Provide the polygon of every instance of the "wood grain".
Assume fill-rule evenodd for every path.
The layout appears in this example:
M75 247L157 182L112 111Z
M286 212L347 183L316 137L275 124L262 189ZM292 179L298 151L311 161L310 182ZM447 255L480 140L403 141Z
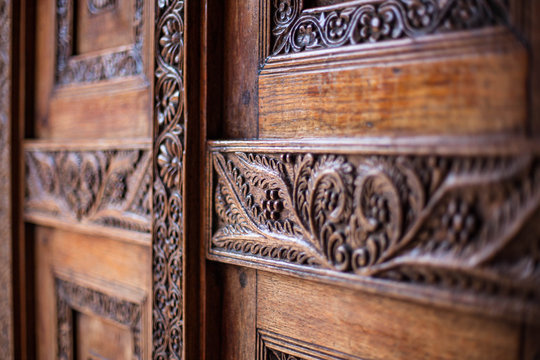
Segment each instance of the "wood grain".
M312 344L325 346L349 355L370 359L406 359L412 357L418 359L509 359L518 356L519 332L516 325L480 317L467 316L459 313L404 302L400 302L340 287L333 287L259 271L257 289L257 300L258 306L257 327Z
M257 125L256 121L258 108L257 84L259 59L258 48L259 12L258 1L240 1L228 0L224 6L223 18L225 22L223 32L223 40L226 51L223 58L223 90L222 94L224 107L223 112L224 119L221 136L229 138L255 138L257 134Z
M222 285L223 290L222 297L223 300L221 308L221 332L223 335L221 338L220 359L227 360L249 360L253 359L255 355L256 337L256 304L257 272L252 269L245 268L228 265L221 265L220 269L222 280ZM237 341L241 338L245 339L242 341Z
M12 79L11 67L12 63L12 2L8 0L1 0L0 5L0 227L2 231L0 238L0 286L1 290L0 295L0 359L10 359L14 357L13 338L13 302L12 244L13 240L12 235L12 176L11 165L12 161L11 138L12 115L11 111Z
M59 277L90 288L95 289L107 295L140 303L147 299L151 289L152 277L148 270L151 266L151 249L149 245L144 246L119 242L114 239L105 237L91 236L44 227L36 227L35 243L36 251L35 273L37 286L36 293L41 295L36 299L37 313L37 339L39 359L54 359L57 347L57 336L56 329L50 327L57 322L55 316L56 301L55 278ZM143 312L141 340L146 350L151 348L151 336L149 327L151 310L151 301L146 301ZM121 257L116 255L122 253Z
M386 49L360 48L352 55L345 53L342 57L323 54L311 59L267 64L259 77L259 129L261 138L296 138L380 135L431 134L464 135L487 133L523 133L526 127L526 51L506 30L488 30L455 39L450 36L427 39Z

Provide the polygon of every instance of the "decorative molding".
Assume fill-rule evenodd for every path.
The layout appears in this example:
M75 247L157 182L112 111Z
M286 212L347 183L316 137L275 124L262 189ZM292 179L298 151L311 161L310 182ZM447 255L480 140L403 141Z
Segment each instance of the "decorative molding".
M320 360L318 359L335 360L350 359L361 360L360 358L339 352L323 347L288 337L269 331L261 329L257 329L257 360Z
M133 338L133 353L134 359L142 359L142 343L141 339L142 321L142 304L131 302L107 295L103 293L56 277L55 281L56 291L57 315L57 333L58 359L67 360L74 359L74 327L73 310L84 312L89 312L94 315L114 322L129 327Z
M56 37L56 58L55 77L57 85L65 85L79 83L86 83L138 75L143 73L142 47L144 38L143 32L144 16L143 18L144 0L134 0L135 4L133 24L135 43L131 46L115 51L89 56L85 55L73 56L73 4L73 0L56 0L56 7L57 28ZM109 0L88 0L89 2L103 4L103 9L116 2Z
M348 1L334 5L304 10L303 0L272 0L271 11L271 48L270 52L272 56L319 49L324 49L364 43L373 43L404 38L414 38L430 34L442 33L479 28L507 23L506 10L508 6L505 0L366 0Z
M262 265L300 270L349 279L384 279L386 284L409 283L435 288L520 299L534 304L540 301L540 226L535 225L540 214L540 157L525 147L521 153L482 154L471 150L468 154L435 154L418 153L412 148L405 150L386 146L354 152L335 153L314 147L314 151L278 148L278 154L258 149L255 144L248 153L223 146L217 150L210 149L213 163L213 197L212 234L208 244L209 257L216 259L236 259Z
M97 15L101 13L115 9L117 2L116 0L87 0L87 6L90 13L94 15Z
M182 184L184 141L184 118L183 108L184 92L183 79L184 65L183 61L184 13L184 0L158 0L156 9L157 19L156 23L155 78L154 149L153 262L154 285L153 314L153 359L181 359L183 355L183 319L182 310L183 306L182 283L183 221L183 199Z
M27 178L26 185L25 216L42 215L73 223L103 226L145 233L149 233L151 228L151 151L144 149L71 151L61 150L51 150L27 149L25 153Z
M1 290L0 295L0 359L13 359L13 335L12 275L12 220L11 216L12 210L11 163L12 165L11 150L11 70L12 22L12 2L8 0L0 0L0 195L0 227L2 231L0 238L0 286Z

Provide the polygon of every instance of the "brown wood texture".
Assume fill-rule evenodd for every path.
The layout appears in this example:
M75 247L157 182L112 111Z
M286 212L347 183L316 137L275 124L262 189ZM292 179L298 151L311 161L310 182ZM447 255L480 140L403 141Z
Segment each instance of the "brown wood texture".
M529 1L373 1L295 0L253 1L227 6L205 1L201 99L203 127L209 144L205 161L204 226L205 259L201 259L202 288L202 346L206 359L230 356L264 359L502 358L532 358L537 352L534 342L540 314L537 300L538 252L538 143L536 127L535 38L537 21L530 11L536 5ZM257 83L258 112L249 114L238 105L239 94L251 83ZM231 274L243 271L254 272L256 299L246 298ZM259 26L257 42L252 38L256 12ZM249 323L256 318L256 339Z
M0 358L11 359L14 355L14 332L13 323L14 319L13 306L13 262L12 251L13 247L12 228L12 172L11 168L12 156L12 129L12 114L11 110L12 86L12 74L11 70L12 62L12 9L13 5L11 1L2 0L0 4L0 133L0 225L2 232L0 239L0 286L2 290L0 294Z
M119 242L113 238L84 235L40 226L36 228L35 242L36 262L35 260L36 293L40 294L37 300L37 333L38 357L44 359L54 359L61 350L59 342L61 333L57 326L57 287L55 282L57 278L63 279L82 289L89 289L106 294L111 298L116 298L141 305L142 312L140 316L142 323L140 337L141 350L139 359L150 357L151 341L151 330L149 326L151 319L151 309L150 292L152 284L152 277L149 271L151 264L149 246ZM113 321L117 315L121 316L122 312L109 308L108 313L98 309L92 310L90 304L85 305L83 295L81 304L73 307L98 321ZM101 334L102 342L110 341ZM74 336L73 329L65 336ZM68 353L73 350L67 348ZM92 295L85 298L91 299Z
M310 348L315 350L320 345L348 356L328 358L348 359L354 357L364 359L402 359L414 357L420 359L506 359L517 358L519 351L519 328L515 325L481 317L474 317L458 313L389 299L375 295L367 295L347 288L324 285L259 271L257 286L257 327L298 341L302 341ZM329 351L319 350L318 356L322 354ZM318 357L303 357L299 358L313 359Z
M77 26L74 54L84 54L89 52L102 50L130 44L134 42L134 34L131 30L133 21L132 21L134 10L133 4L127 1L109 0L89 0L85 1L78 1L74 15Z
M292 58L279 64L266 64L259 79L260 114L259 123L260 138L364 136L402 134L429 134L464 135L494 133L523 133L527 126L526 109L527 58L525 50L508 30L498 29L456 36L436 36L387 48L364 46L354 52L323 55L305 60Z
M35 136L48 138L65 139L92 137L151 137L151 100L148 79L152 78L152 62L150 57L152 20L153 9L140 0L123 2L132 7L130 27L126 30L133 35L133 41L128 47L124 46L102 50L79 56L74 53L71 32L75 31L80 24L73 25L73 0L49 0L38 2L37 34L36 67L36 120L33 125ZM48 45L59 43L56 47ZM108 23L107 19L102 21Z
M257 274L256 270L233 266L223 266L221 275L223 290L222 297L223 301L221 309L222 313L221 326L221 332L224 336L221 337L220 358L226 360L245 360L252 359L255 352L256 340L256 317L257 313L256 308ZM241 338L245 339L242 341L237 341Z
M257 122L252 121L257 118L258 108L258 95L257 86L259 57L258 48L259 14L259 4L255 1L241 1L227 0L223 6L224 10L222 14L224 21L223 40L227 52L223 57L223 88L221 96L223 97L223 119L222 136L229 138L254 138L258 136Z
M166 165L162 152L153 148L153 94L155 54L171 60L170 51L179 51L180 29L171 24L170 17L158 24L154 19L154 2L140 0L118 1L95 1L52 0L32 2L37 8L36 20L28 27L36 31L34 92L27 100L29 123L24 144L25 188L24 219L28 224L26 238L29 246L24 255L33 268L35 301L35 321L37 358L47 359L76 357L105 358L145 359L153 356L157 331L152 322L154 301L160 289L154 287L152 248L153 236L154 168ZM161 123L170 121L170 109L179 104L179 95L165 91L156 102L155 120ZM180 151L168 159L178 172ZM174 269L168 262L165 277L174 273L181 264ZM176 309L181 306L182 296L176 291ZM152 48L160 39L166 50ZM182 344L181 330L172 341ZM179 174L167 175L168 182ZM112 43L102 37L115 37ZM77 13L91 10L92 15ZM154 40L154 30L161 35ZM175 233L167 232L167 239Z

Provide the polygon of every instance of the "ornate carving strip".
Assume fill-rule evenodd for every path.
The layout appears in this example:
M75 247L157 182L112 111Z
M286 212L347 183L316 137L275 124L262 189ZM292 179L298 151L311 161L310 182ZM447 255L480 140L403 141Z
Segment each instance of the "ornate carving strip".
M55 76L57 84L62 85L93 82L138 75L143 73L142 49L144 36L143 31L144 16L143 18L144 0L134 0L135 4L133 23L135 42L132 46L117 51L109 52L94 56L73 56L73 4L73 0L57 0L56 5L57 28L56 39L56 67ZM101 4L100 12L115 5L115 1L107 0L88 0L90 4Z
M11 208L12 204L11 196L12 192L11 185L11 111L11 81L10 70L11 66L12 22L12 2L8 0L0 0L0 195L0 229L2 229L0 239L0 286L1 290L0 295L0 358L9 359L13 358L12 309L12 253Z
M184 96L183 73L184 0L161 0L156 2L157 6L155 65L155 77L154 152L153 263L154 286L153 313L153 359L181 359L183 355L183 319L182 310L183 306L182 285L183 219L183 204L182 181L184 145L184 123L183 102Z
M403 38L413 38L430 34L480 28L500 24L506 24L507 1L503 0L372 0L349 1L330 6L310 9L304 9L303 0L272 0L271 13L272 29L271 56L365 43L372 43Z
M133 337L133 354L135 359L142 359L142 344L141 340L142 320L142 304L135 303L109 296L96 290L91 289L56 277L55 281L57 301L57 327L58 359L70 360L75 358L73 341L74 337L74 328L73 310L83 311L87 311L96 316L110 320L122 325L129 327Z
M25 215L30 218L35 216L48 217L77 224L101 226L150 234L151 222L151 153L149 149L65 150L30 148L25 151L27 181L26 186Z
M210 148L213 165L212 223L211 234L207 248L211 259L239 259L250 263L305 271L349 280L384 279L386 284L417 284L425 287L519 299L537 306L540 296L540 228L537 224L540 216L540 156L525 146L521 152L500 152L441 154L427 153L419 143L418 151L382 146L351 153L326 151L320 147L294 149L278 148L278 153L252 146L248 152L221 145L218 150Z

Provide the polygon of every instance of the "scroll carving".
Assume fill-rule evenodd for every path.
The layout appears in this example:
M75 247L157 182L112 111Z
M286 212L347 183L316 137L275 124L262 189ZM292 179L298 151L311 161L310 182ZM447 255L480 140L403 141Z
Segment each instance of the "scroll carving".
M540 297L540 228L533 225L540 214L540 157L529 153L518 155L477 155L463 156L407 154L402 152L398 155L358 154L318 154L290 152L279 154L214 151L212 155L215 180L213 199L214 218L213 233L208 247L210 253L220 257L230 257L257 263L288 267L353 279L370 278L442 288L537 301Z
M56 69L55 76L57 84L62 85L77 83L86 83L138 75L143 73L142 49L143 45L143 27L144 19L143 14L144 4L143 0L134 0L135 4L133 24L135 43L128 48L117 51L109 52L94 56L73 56L73 0L57 0L56 5L57 30L56 35ZM89 8L91 3L99 6L94 8L98 12L108 9L116 4L113 0L88 0Z
M99 317L110 320L119 324L129 327L133 337L133 353L134 359L142 359L141 337L142 321L142 304L127 301L110 296L98 291L80 285L56 278L57 326L58 359L66 360L70 360L75 358L73 341L74 337L74 328L73 310L86 311Z
M304 10L302 0L272 0L272 29L273 43L271 54L276 55L366 43L372 43L403 38L411 38L431 34L478 28L506 23L505 10L508 6L504 0L390 0L350 1L331 6Z
M11 9L13 3L9 0L0 0L0 195L0 227L2 231L0 238L0 286L1 290L0 295L0 359L13 359L13 340L12 327L13 323L12 289L12 263L11 212L12 201L10 196L12 192L11 185L11 122L11 81L10 70L11 64L12 24Z
M150 232L151 222L151 159L150 150L127 150L79 151L53 151L31 150L25 152L27 177L26 188L25 214L48 216L70 221L81 224L99 225L140 232Z
M154 195L153 218L153 274L154 278L153 299L153 359L181 359L183 350L182 279L183 223L183 204L182 181L184 145L184 134L183 101L184 96L183 73L184 0L159 0L157 4L155 71L155 82L154 143Z

